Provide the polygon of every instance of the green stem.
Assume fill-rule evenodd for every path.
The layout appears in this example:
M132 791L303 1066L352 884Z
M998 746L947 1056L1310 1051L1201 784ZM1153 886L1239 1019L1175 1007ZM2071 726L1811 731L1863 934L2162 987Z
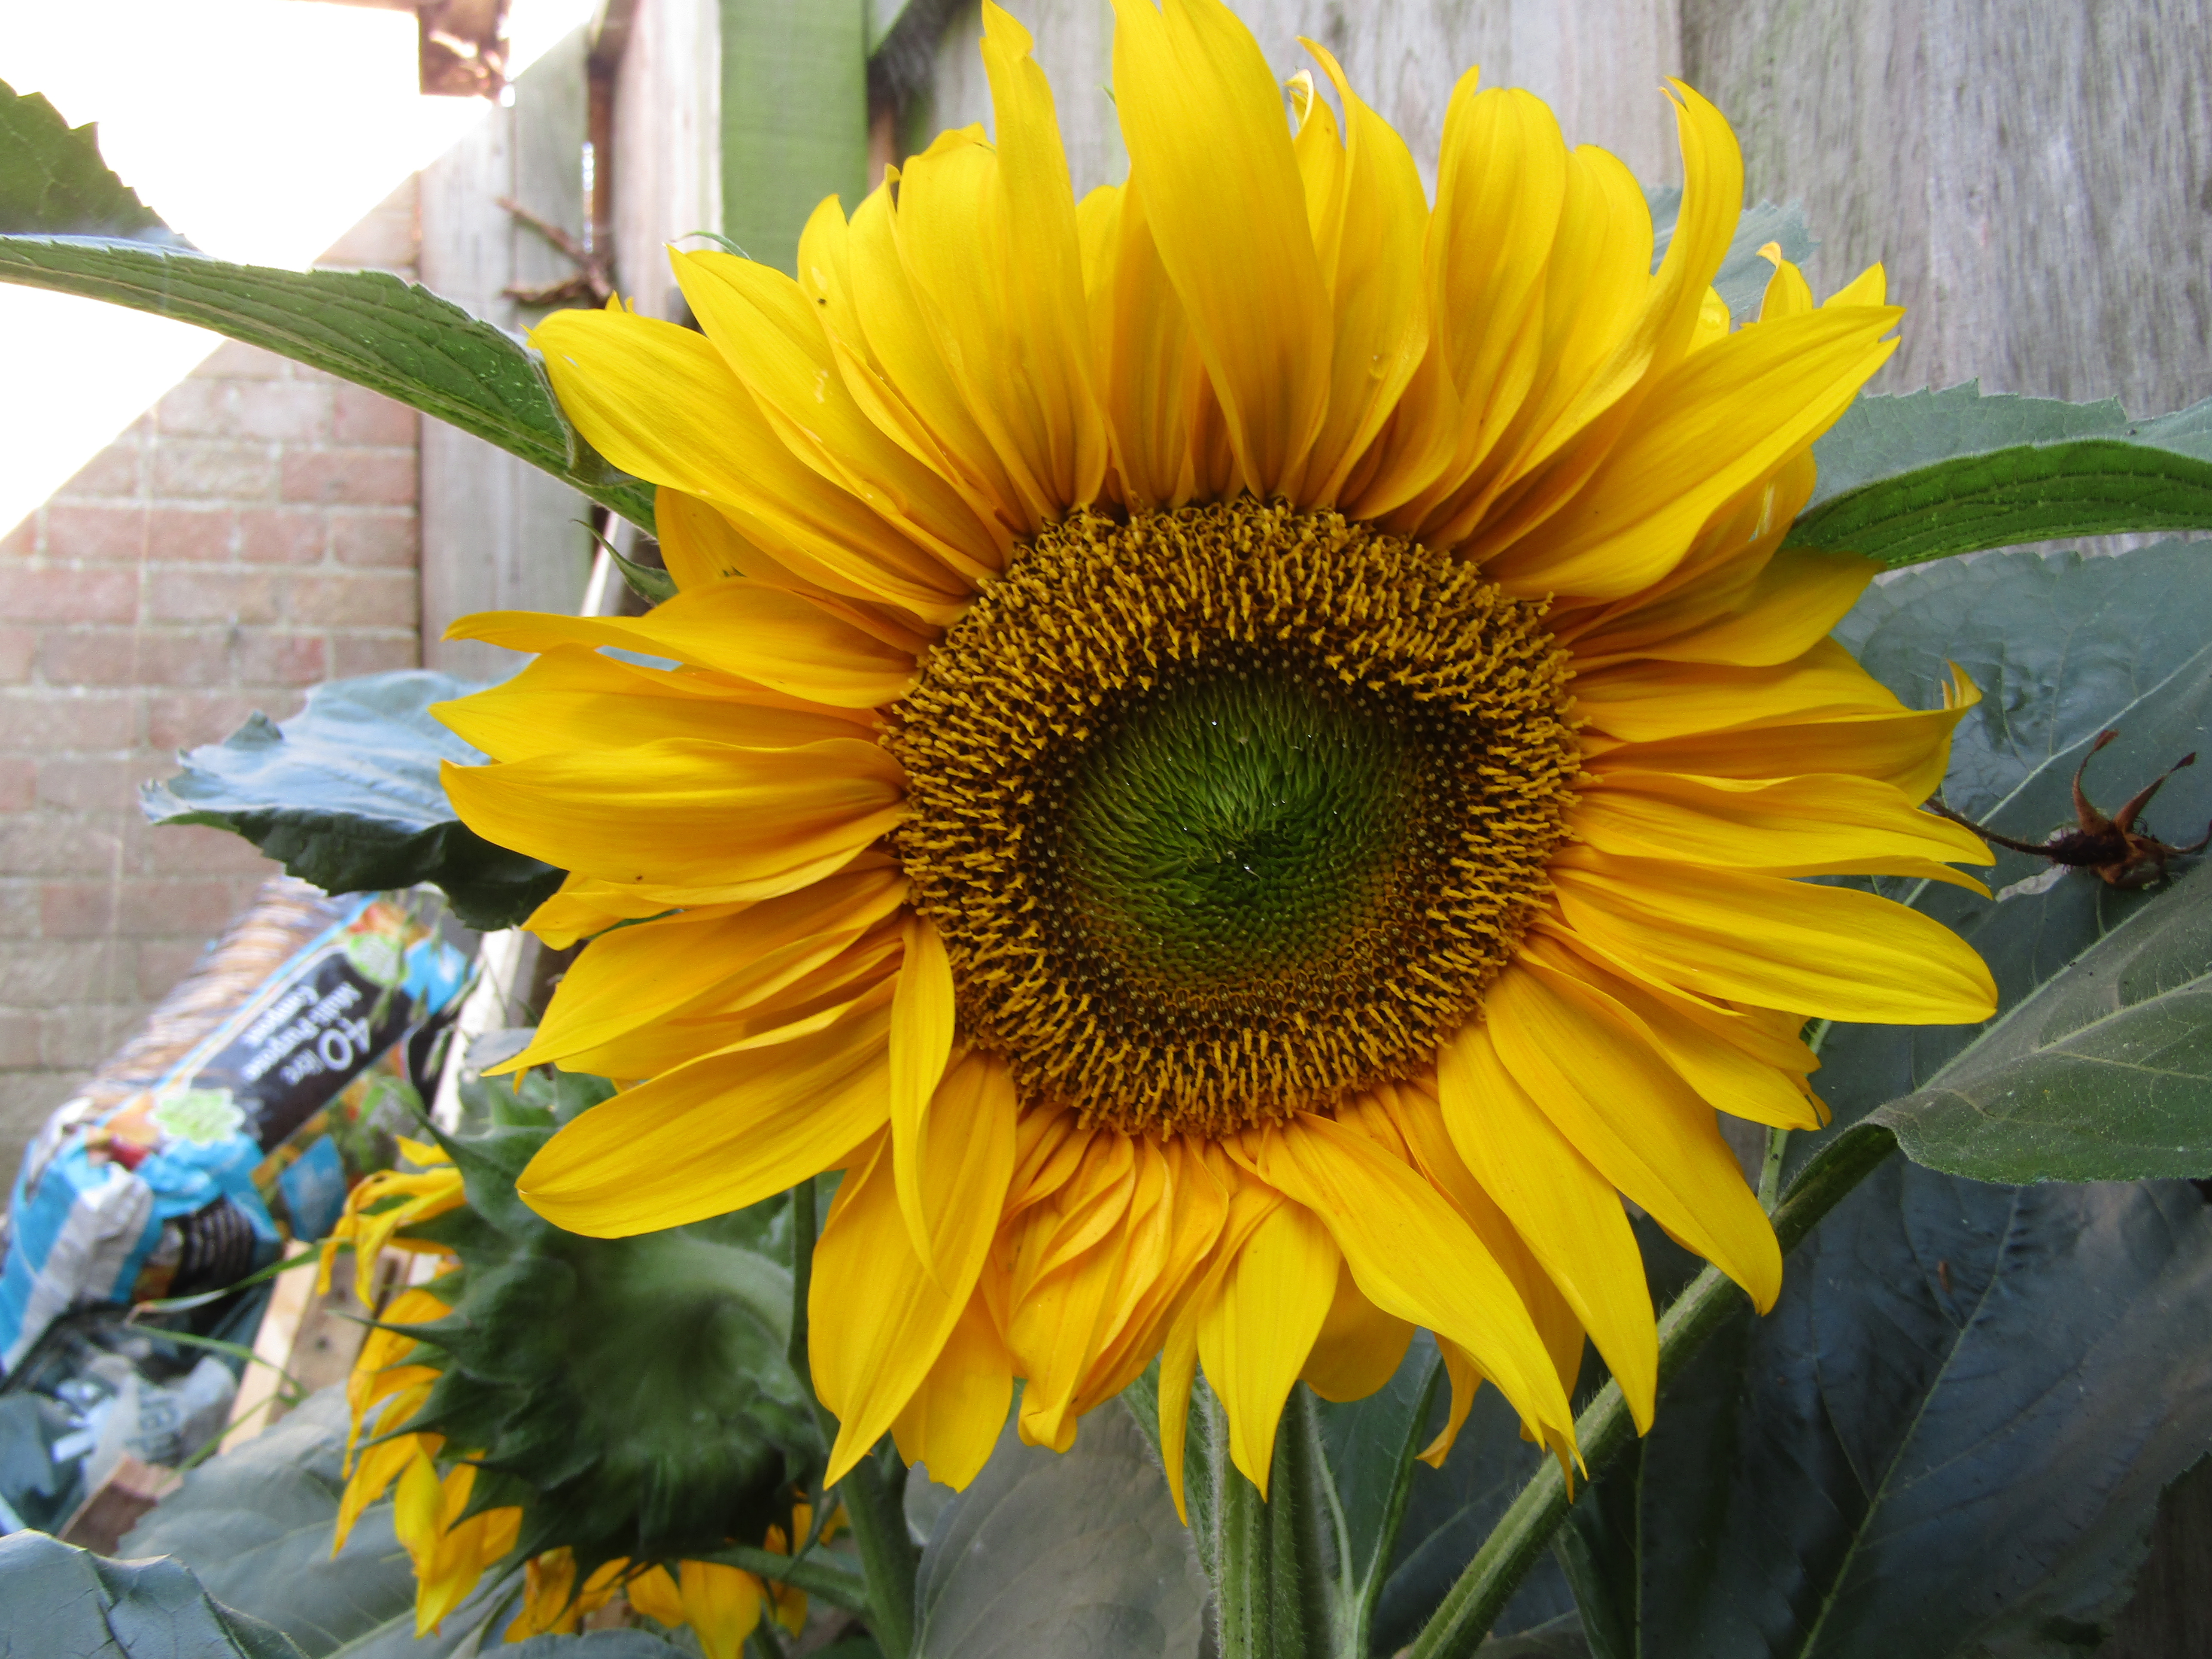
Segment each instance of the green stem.
M1547 1461L1516 1497L1407 1652L1407 1659L1468 1659L1565 1519L1571 1497L1559 1462ZM1788 1255L1837 1204L1895 1149L1895 1137L1886 1128L1862 1123L1845 1130L1807 1165L1771 1217L1784 1255ZM1742 1304L1742 1292L1710 1266L1698 1275L1658 1321L1661 1387L1685 1366L1711 1335ZM1577 1420L1577 1445L1588 1478L1595 1479L1634 1439L1633 1421L1617 1383L1608 1382Z
M1272 1540L1267 1506L1255 1487L1231 1464L1218 1473L1218 1577L1219 1651L1221 1659L1275 1659L1273 1643Z

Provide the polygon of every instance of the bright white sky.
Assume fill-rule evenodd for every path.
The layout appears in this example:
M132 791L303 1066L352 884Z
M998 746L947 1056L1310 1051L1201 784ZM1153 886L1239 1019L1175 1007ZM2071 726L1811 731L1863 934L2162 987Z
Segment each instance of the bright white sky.
M96 120L106 161L167 222L207 252L229 259L301 269L397 187L490 113L483 100L419 96L413 14L299 0L81 0L40 7L0 3L0 77L19 92L42 92L72 125ZM0 283L0 533L6 532L216 347L216 335L102 303ZM591 15L593 0L513 0L511 76Z

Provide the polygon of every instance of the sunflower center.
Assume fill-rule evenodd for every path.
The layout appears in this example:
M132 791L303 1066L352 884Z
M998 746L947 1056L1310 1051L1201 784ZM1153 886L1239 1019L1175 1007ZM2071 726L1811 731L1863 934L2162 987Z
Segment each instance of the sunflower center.
M1039 534L933 650L885 739L908 771L910 814L893 839L919 908L937 924L953 964L963 1039L1005 1054L1026 1099L1061 1101L1132 1132L1220 1132L1315 1108L1419 1069L1480 1000L1541 904L1577 766L1565 656L1542 627L1542 605L1509 599L1462 562L1339 517L1243 500L1121 522L1085 513Z

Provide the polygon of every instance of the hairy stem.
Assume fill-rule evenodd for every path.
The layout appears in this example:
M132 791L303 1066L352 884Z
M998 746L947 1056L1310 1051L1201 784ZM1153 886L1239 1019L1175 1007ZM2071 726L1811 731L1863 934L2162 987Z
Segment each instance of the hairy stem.
M1408 1659L1465 1659L1473 1653L1565 1518L1571 1495L1559 1463L1549 1461L1528 1483L1485 1541L1408 1651ZM1886 1128L1862 1123L1847 1129L1807 1165L1771 1215L1785 1256L1855 1187L1895 1150L1895 1137ZM1661 1386L1681 1370L1717 1328L1742 1304L1742 1291L1708 1266L1668 1309L1658 1322ZM1608 1382L1577 1420L1577 1444L1589 1478L1597 1478L1635 1437L1632 1419L1618 1384Z

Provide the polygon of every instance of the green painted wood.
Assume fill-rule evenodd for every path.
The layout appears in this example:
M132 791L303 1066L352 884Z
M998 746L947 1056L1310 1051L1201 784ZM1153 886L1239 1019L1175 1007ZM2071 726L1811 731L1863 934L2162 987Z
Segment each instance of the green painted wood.
M798 238L805 221L823 196L836 191L851 210L866 185L868 0L720 0L722 233L752 258L795 273Z

